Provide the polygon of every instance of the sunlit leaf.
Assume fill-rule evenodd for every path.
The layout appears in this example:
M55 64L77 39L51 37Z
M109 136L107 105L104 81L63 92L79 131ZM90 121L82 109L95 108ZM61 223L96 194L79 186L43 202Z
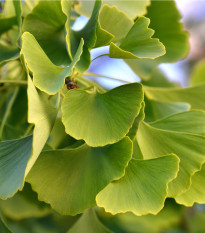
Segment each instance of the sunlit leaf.
M168 183L176 177L178 170L179 163L179 159L174 155L168 155L159 158L147 160L140 160L132 159L129 164L126 170L125 176L118 180L111 183L102 190L97 196L96 200L99 207L104 207L106 212L110 212L112 214L131 212L137 215L144 215L149 213L154 214L158 213L163 207L165 199L167 195L167 187Z
M67 133L78 140L83 139L89 146L103 146L107 144L115 143L121 139L127 134L140 110L141 103L143 99L143 93L141 84L136 83L121 86L111 90L106 93L101 94L97 92L90 92L82 90L72 90L68 91L62 103L62 120Z
M147 10L146 9L150 4L150 0L138 1L133 1L127 0L129 1L114 0L110 0L112 1L108 1L108 4L112 6L114 5L118 7L120 10L125 12L128 16L132 18L137 18L135 17L141 16L145 14ZM103 2L107 3L106 1Z
M138 1L129 1L131 0L125 1L118 0L110 1L104 0L103 3L111 6L115 6L119 8L119 10L124 11L129 17L134 18L138 16L144 15L146 12L146 7L150 4L150 0ZM74 5L75 6L75 10L80 14L90 17L91 15L94 4L94 0L88 1L80 0L79 2Z
M50 98L47 94L41 93L39 94L36 89L30 77L28 75L28 88L27 92L28 96L28 122L35 125L35 127L33 133L33 148L32 155L29 160L26 169L25 176L26 176L34 164L36 160L41 152L49 136L55 121L57 115L58 101L58 95L54 96Z
M71 75L74 66L79 59L82 52L83 41L82 39L80 43L76 54L72 62L69 66L64 68L62 67L57 66L52 63L44 52L36 40L30 33L27 32L23 34L22 39L22 47L21 52L24 56L26 62L29 68L33 73L34 84L41 90L48 93L49 94L54 94L58 92L60 88L64 85L64 81L67 76Z
M201 170L195 173L192 177L191 181L192 183L190 187L187 192L184 193L176 198L176 201L180 204L187 206L191 206L195 203L205 204L205 166L203 163Z
M131 158L132 152L132 144L128 137L115 144L97 148L89 147L85 144L75 149L66 149L47 151L43 152L27 177L27 181L31 184L33 189L38 193L39 199L51 204L52 208L53 208L62 214L74 215L82 212L86 209L95 206L95 198L98 192L102 190L107 184L113 180L118 179L124 174L126 166Z
M109 5L105 4L102 8L99 15L99 22L102 28L104 29L113 35L114 35L113 41L114 43L122 40L127 34L133 25L135 23L122 11L121 11L115 6L110 7Z
M189 187L191 183L191 176L200 169L202 164L205 160L204 149L205 151L205 137L188 133L185 133L189 130L182 130L182 132L169 131L156 128L144 123L140 123L137 134L137 139L142 153L145 159L155 158L161 155L173 153L179 157L180 161L180 167L179 172L176 179L175 179L169 184L168 195L172 197L177 196L186 191ZM187 125L185 122L184 126L186 129ZM187 119L189 115L188 113Z
M157 57L161 56L165 54L165 48L161 42L157 39L152 38L154 31L148 27L150 23L150 19L143 17L139 17L136 21L126 36L122 41L119 46L118 46L113 43L110 44L110 57L113 58L133 59L140 58L151 58L153 59Z
M100 221L97 216L94 210L90 209L86 211L81 217L72 227L67 233L87 232L92 233L111 233L111 231L106 228Z

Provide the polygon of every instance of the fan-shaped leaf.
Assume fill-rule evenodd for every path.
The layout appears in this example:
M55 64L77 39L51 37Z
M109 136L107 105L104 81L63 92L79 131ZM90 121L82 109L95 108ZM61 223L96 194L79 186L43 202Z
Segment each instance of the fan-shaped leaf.
M180 204L188 206L192 206L195 203L205 204L205 166L203 163L201 170L195 173L192 177L191 181L192 183L190 187L186 192L181 195L177 197L176 196L176 201Z
M99 15L99 20L100 26L108 32L112 34L114 37L112 41L115 43L121 41L127 34L133 25L134 23L134 21L129 18L123 11L121 11L115 6L110 7L110 6L106 4L102 8Z
M179 163L179 159L174 155L168 155L157 159L143 160L138 160L132 159L129 164L126 170L125 176L118 180L111 183L102 190L96 197L97 205L105 208L105 211L114 214L128 212L132 212L136 215L142 215L150 213L155 214L159 212L163 208L165 199L167 195L167 186L170 181L176 177L178 170Z
M95 198L98 192L102 190L107 184L113 180L118 179L124 174L126 166L131 158L132 152L132 144L128 137L115 144L97 148L89 147L85 144L75 149L63 149L43 152L27 177L27 181L31 184L33 188L38 194L40 200L50 203L53 208L62 214L74 215L82 212L86 209L95 206Z
M143 100L143 93L141 84L136 83L121 86L111 90L106 93L101 94L97 92L92 93L82 90L74 90L68 91L62 103L62 113L63 115L62 120L65 126L66 132L76 139L83 139L88 145L96 147L97 146L103 146L107 144L115 143L121 139L127 134L140 110L141 103Z
M180 132L169 131L158 129L144 123L141 123L138 129L137 136L138 143L143 155L145 159L157 157L164 154L173 153L177 155L180 159L180 167L179 172L177 178L170 183L168 191L169 196L173 197L177 196L186 191L189 187L191 183L191 176L200 169L202 164L205 160L205 153L204 155L205 147L205 137L201 136L182 132L184 131L187 132L187 130L183 130ZM187 125L185 123L185 128Z
M126 36L122 41L119 46L118 46L113 43L110 44L110 57L115 58L131 59L142 58L151 58L153 59L157 57L161 56L165 54L165 48L161 42L157 39L153 39L152 37L154 33L154 31L153 30L148 28L149 23L150 25L150 21L149 19L144 17L139 17L136 21Z
M64 83L64 81L66 77L71 75L73 68L81 56L83 44L83 40L82 39L80 43L76 54L71 64L67 67L63 68L64 67L59 67L53 64L46 55L36 40L30 33L27 32L23 34L22 39L22 48L21 52L24 56L26 62L29 68L33 73L34 84L41 90L51 95L57 93Z
M155 36L160 39L161 42L165 45L166 49L166 53L163 57L156 59L160 62L174 62L185 57L188 53L189 47L188 37L188 33L184 31L183 25L180 21L181 16L177 8L174 0L168 1L152 1L149 7L147 8L148 12L146 15L146 17L150 18L151 22L150 23L150 27L155 30Z
M23 24L23 29L22 27L23 32L29 32L34 36L49 58L55 65L68 65L70 62L66 47L66 42L64 34L64 29L66 20L66 16L63 13L61 6L61 1L54 1L39 1L37 5L33 8L32 12L25 17Z

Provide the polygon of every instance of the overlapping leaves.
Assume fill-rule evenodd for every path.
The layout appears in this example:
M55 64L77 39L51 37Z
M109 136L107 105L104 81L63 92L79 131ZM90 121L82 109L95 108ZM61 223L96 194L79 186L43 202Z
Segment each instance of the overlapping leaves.
M99 220L94 210L86 210L97 205L114 214L122 212L132 212L136 215L155 214L161 210L167 197L174 197L178 203L191 206L194 202L204 203L204 190L203 186L205 154L205 127L204 123L205 113L200 110L187 110L192 109L205 109L204 85L201 76L203 72L202 63L192 77L192 84L201 84L184 89L178 88L168 88L150 87L137 83L125 85L107 91L90 81L84 80L86 89L65 90L64 85L65 79L82 81L81 75L88 69L91 62L90 50L94 48L110 45L109 57L113 58L134 59L132 65L139 76L145 79L151 78L151 73L159 62L172 62L184 57L188 50L187 37L179 20L180 16L173 1L165 2L152 1L144 18L149 1L107 1L75 2L63 1L40 1L35 3L24 17L23 28L21 28L21 6L19 1L11 3L15 10L15 17L9 14L8 18L1 18L0 33L4 37L4 33L13 30L13 25L17 26L16 35L12 37L12 45L0 44L1 53L0 62L6 62L19 56L18 44L22 29L22 64L28 74L28 117L29 129L19 138L0 142L0 195L4 200L23 188L25 178L38 194L39 199L48 203L61 214L74 215L85 212L68 232L110 232ZM36 196L31 202L25 199L27 184L23 190L16 194L12 199L0 202L1 211L10 218L41 216L50 212L49 206L42 210L35 193L30 189L29 196ZM89 16L87 23L80 31L74 31L71 26L75 21L73 16L78 17L78 12ZM166 80L156 68L152 80L143 84L154 85L155 81ZM17 216L18 206L22 204L22 214ZM5 230L5 224L0 221L0 227ZM5 100L1 100L3 107ZM61 107L58 113L59 102ZM25 84L25 80L19 80Z

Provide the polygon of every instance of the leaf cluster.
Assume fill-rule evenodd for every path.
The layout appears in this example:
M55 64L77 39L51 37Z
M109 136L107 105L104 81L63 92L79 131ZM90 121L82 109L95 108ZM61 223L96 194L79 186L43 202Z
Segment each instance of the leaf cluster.
M197 65L192 74L190 87L184 88L168 80L158 67L159 63L174 62L185 57L189 50L188 35L180 21L180 15L173 1L73 1L69 0L49 1L14 1L5 1L0 16L0 188L1 232L28 232L29 225L35 226L34 232L66 232L70 233L85 232L158 232L169 227L173 223L178 223L185 209L180 205L191 206L195 203L205 203L204 177L205 173L205 106L204 61ZM97 82L103 76L89 72L89 68L95 61L91 59L91 50L106 46L110 47L108 53L104 54L111 62L113 58L122 59L140 78L140 82L129 83L126 76L122 81L124 85L108 90ZM74 30L77 20L87 17L86 24L79 30ZM156 224L154 229L146 228L148 222L153 220ZM19 226L15 225L15 220L22 221ZM45 222L39 222L37 218L43 218ZM141 230L136 226L141 224Z

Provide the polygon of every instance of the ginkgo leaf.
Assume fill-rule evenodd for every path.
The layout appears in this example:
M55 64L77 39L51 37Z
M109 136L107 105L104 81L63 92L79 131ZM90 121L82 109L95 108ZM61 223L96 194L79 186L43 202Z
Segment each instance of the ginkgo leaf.
M37 159L43 148L49 136L55 121L57 115L58 107L58 95L50 97L46 94L42 93L39 94L36 89L31 79L28 74L28 87L27 91L28 99L28 122L35 125L35 127L33 133L33 148L32 155L29 160L26 168L25 175L26 176L30 170Z
M145 120L146 122L150 122L158 120L172 114L182 112L187 111L190 109L190 105L187 103L167 103L159 101L152 100L145 98L146 107L145 110Z
M38 201L37 194L33 192L29 184L27 182L24 186L23 190L14 195L11 199L4 200L0 200L0 208L3 214L11 219L18 220L31 217L42 217L47 215L51 213L51 209L50 209L49 205L46 204Z
M164 100L162 101L167 103L177 102L183 102L191 104L191 108L194 109L205 109L205 96L204 94L205 84L201 84L193 87L183 88L159 88L144 86L145 95L146 95L148 99L159 101Z
M157 62L174 62L185 57L188 54L189 48L188 33L184 29L183 25L180 21L181 16L179 11L176 6L176 2L173 0L168 1L152 1L150 5L147 9L146 17L150 18L150 27L155 30L155 36L163 43L166 48L166 53L164 56L157 59Z
M125 175L120 180L114 181L107 186L97 195L96 199L97 205L104 208L106 212L110 212L112 214L131 212L137 215L144 215L149 213L156 214L163 208L165 199L167 195L167 187L168 183L176 177L178 170L179 163L179 159L174 155L168 155L159 158L147 160L140 160L132 159L126 169Z
M75 149L64 149L48 151L43 152L26 178L29 183L31 183L32 187L38 194L39 199L48 203L57 211L62 214L73 215L83 212L85 209L90 208L96 205L95 200L96 195L100 191L110 182L119 178L124 175L125 169L132 155L132 144L129 138L127 137L115 144L97 148L89 147L85 144Z
M39 88L41 90L49 94L56 94L59 90L63 86L65 81L64 81L67 76L70 76L75 65L81 56L83 44L83 40L82 39L80 43L78 49L74 58L71 64L67 67L63 68L64 67L59 67L53 64L49 59L40 46L36 40L30 33L26 32L25 32L22 37L22 47L21 52L24 56L26 64L27 64L29 69L33 72L33 79L35 86Z
M162 129L155 128L145 123L140 123L137 134L137 139L142 153L145 159L154 158L164 154L174 153L179 157L180 161L180 167L179 172L176 179L175 179L169 184L168 195L171 197L175 197L186 191L189 187L191 183L191 176L200 169L203 162L205 162L205 157L204 153L205 147L205 137L188 133L186 134L187 130L182 130L182 132L169 131ZM186 122L183 127L187 127Z
M120 10L125 12L128 16L132 18L137 18L135 17L143 15L146 13L146 9L150 4L150 0L138 1L132 1L128 0L128 1L115 0L110 1L104 0L103 3L103 4L107 4L111 6L116 6ZM76 11L80 14L90 17L91 15L95 0L87 1L81 0L75 4L74 5Z
M77 31L72 30L71 33L71 52L72 56L76 53L77 47L82 37L84 41L84 43L83 52L80 58L80 60L77 64L76 68L82 73L88 69L91 62L90 50L95 46L97 38L96 32L98 27L99 31L100 29L98 19L99 13L101 6L101 0L96 0L95 3L92 14L89 20L85 26L81 30ZM67 29L67 33L68 31L70 29Z
M30 78L28 76L28 122L35 124L34 132L32 138L32 135L18 139L11 140L0 142L0 157L1 155L0 165L2 168L0 171L2 173L0 183L0 197L3 199L10 197L19 190L23 187L25 177L28 173L38 157L44 146L47 140L52 128L56 118L57 112L57 107L55 106L48 100L48 96L45 96L42 92L40 96ZM53 100L58 96L54 96L51 100L55 103L58 100Z
M161 56L165 54L165 48L163 44L157 39L152 38L154 31L148 27L150 23L150 19L143 17L139 17L134 24L126 36L122 41L119 46L118 46L113 43L110 44L110 52L109 56L112 58L134 59L139 58L151 58L153 59L157 57Z
M62 103L62 120L67 133L78 140L82 139L90 146L102 146L116 142L123 138L127 134L140 110L141 104L143 100L143 93L141 84L137 83L130 84L124 85L111 90L106 93L101 94L97 92L90 92L82 90L72 90L68 91Z
M111 233L111 231L104 226L100 221L97 216L94 210L92 209L88 209L90 210L85 211L78 221L71 227L67 233L75 233L79 232L84 233L90 232L88 233Z
M176 198L176 201L180 204L187 206L192 206L194 203L205 204L205 164L203 164L201 170L195 173L192 177L191 181L191 185L189 189L184 193Z
M191 111L183 112L175 114L173 114L162 119L154 122L150 123L151 126L159 129L171 131L182 132L187 133L200 135L205 136L205 120L204 122L205 116L205 111L193 110Z
M16 191L22 189L24 182L24 177L25 171L27 164L32 152L32 135L19 139L16 139L5 141L0 142L0 198L5 199L12 196Z
M205 77L204 79L205 73L205 59L203 59L195 65L191 73L191 75L190 80L192 85L197 85L205 82Z
M145 14L147 10L146 9L150 4L150 0L138 1L132 1L128 0L128 1L115 0L111 0L107 1L106 0L103 2L107 3L112 6L114 5L118 7L120 10L125 12L129 17L134 18L141 16Z
M133 25L134 23L134 21L129 18L123 11L121 11L115 6L110 7L109 5L105 4L102 8L99 15L99 20L100 26L108 32L112 34L114 37L112 40L113 43L118 42L122 40L127 34Z
M39 1L33 9L31 13L27 15L24 19L22 27L22 31L31 33L36 39L51 61L56 65L68 65L71 61L69 58L66 47L66 42L64 34L65 23L66 21L66 17L63 13L61 6L61 1L54 1ZM69 2L71 1L66 1Z

